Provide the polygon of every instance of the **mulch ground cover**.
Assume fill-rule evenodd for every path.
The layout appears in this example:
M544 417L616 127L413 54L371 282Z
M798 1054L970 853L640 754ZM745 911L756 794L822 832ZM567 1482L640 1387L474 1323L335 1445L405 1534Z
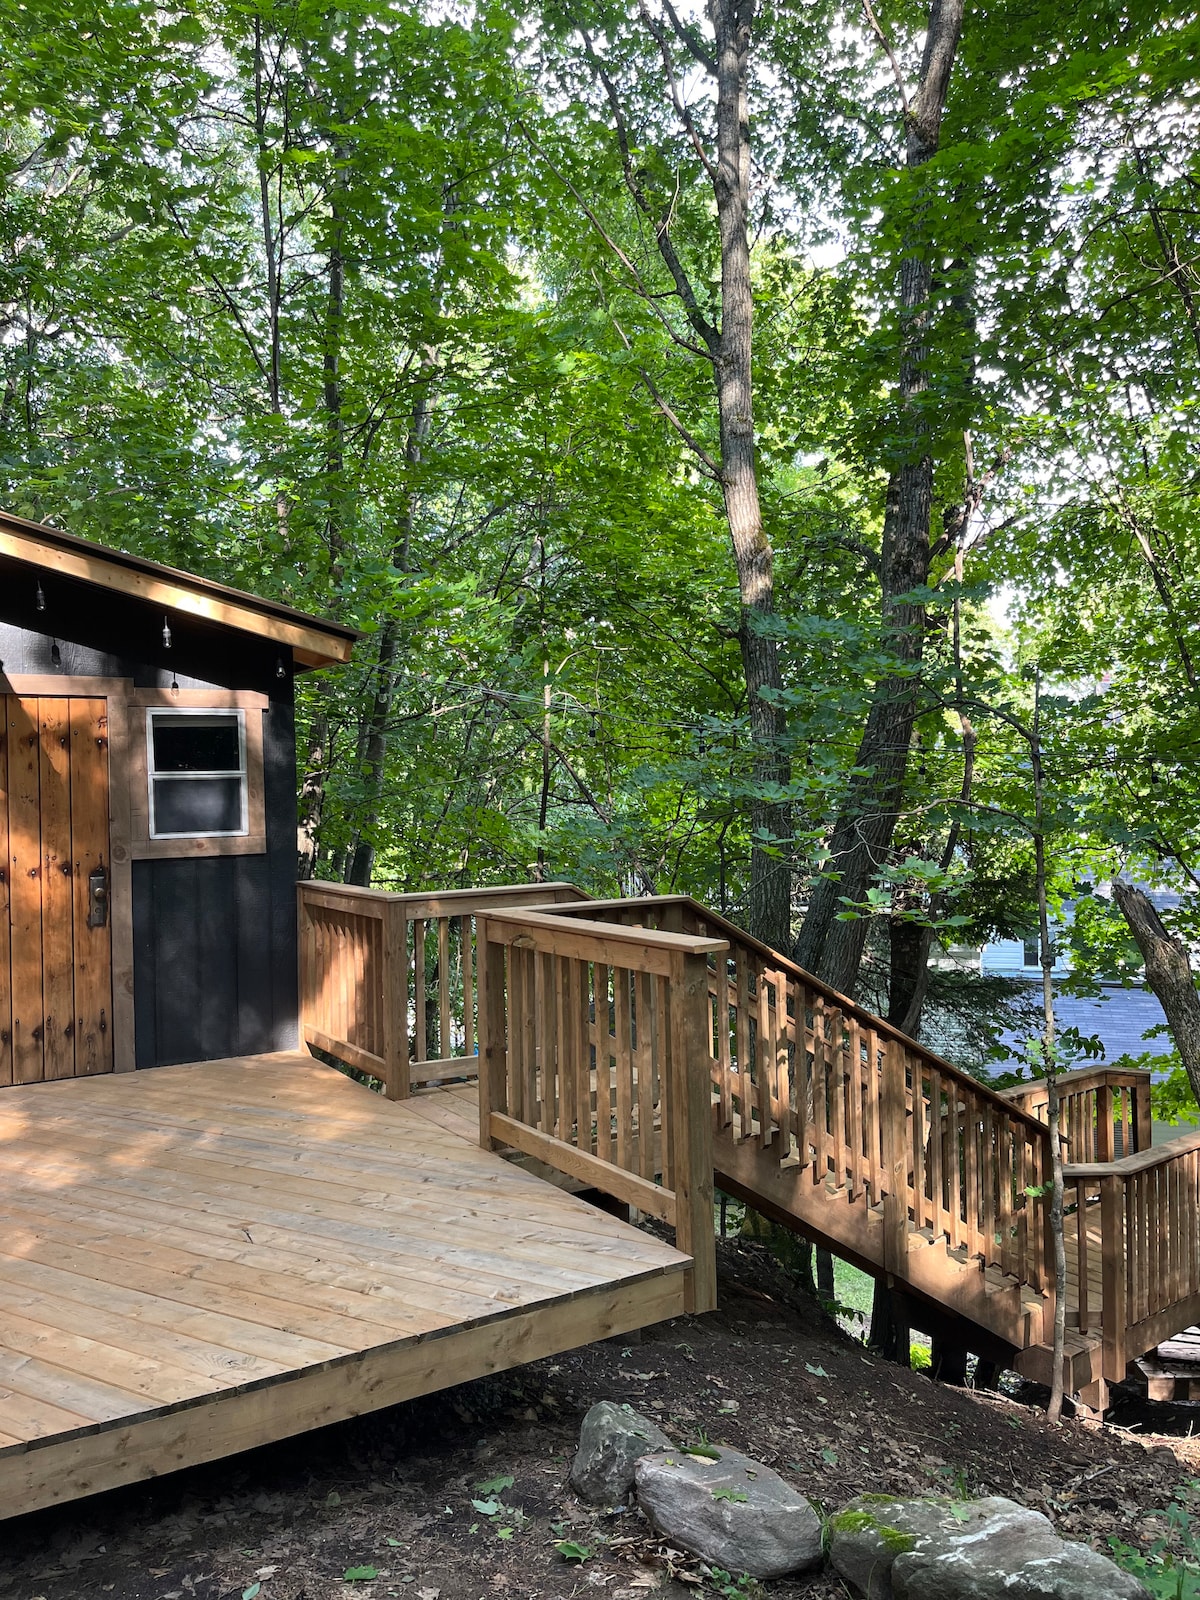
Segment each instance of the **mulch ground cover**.
M680 1442L728 1443L771 1464L826 1512L861 1492L1003 1494L1047 1513L1065 1535L1105 1547L1109 1535L1146 1547L1165 1527L1155 1515L1200 1472L1200 1442L1189 1437L1191 1410L1124 1403L1115 1428L1082 1418L1047 1425L1030 1390L996 1396L949 1388L879 1360L840 1331L757 1244L720 1244L721 1306L714 1314L664 1323L636 1338L607 1342L212 1466L0 1525L0 1595L20 1600L382 1600L462 1600L605 1596L618 1600L719 1593L733 1600L756 1588L710 1571L656 1539L636 1512L598 1513L577 1503L566 1482L581 1416L598 1399L622 1400L644 1411ZM776 1600L829 1600L846 1592L832 1573L768 1585Z

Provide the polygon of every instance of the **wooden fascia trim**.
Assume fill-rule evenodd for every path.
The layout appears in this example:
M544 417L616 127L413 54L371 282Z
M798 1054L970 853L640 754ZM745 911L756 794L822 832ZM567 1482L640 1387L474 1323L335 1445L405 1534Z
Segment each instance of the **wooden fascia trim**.
M316 667L349 662L354 641L293 620L277 617L229 599L189 588L170 578L121 566L85 552L62 548L29 535L0 527L0 553L44 568L158 605L289 646L303 665Z

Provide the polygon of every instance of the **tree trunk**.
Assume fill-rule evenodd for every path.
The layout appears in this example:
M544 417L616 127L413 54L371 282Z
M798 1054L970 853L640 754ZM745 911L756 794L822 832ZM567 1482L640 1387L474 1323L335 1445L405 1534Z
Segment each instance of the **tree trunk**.
M790 767L782 746L783 720L776 697L782 687L776 642L768 630L774 609L772 549L763 527L756 471L752 379L753 300L749 222L751 154L747 90L753 0L714 0L710 10L715 32L717 157L714 180L721 254L721 325L714 356L720 432L722 492L739 581L740 613L738 637L746 684L754 761L755 796L751 806L752 840L749 931L775 949L786 951L791 943L790 805L769 796L787 785Z
M380 629L376 665L375 691L367 716L363 740L362 771L366 800L346 880L354 885L369 886L376 852L375 835L384 786L391 714L396 690L396 663L400 642L399 629L395 615L389 612ZM427 351L422 363L426 379L417 390L406 439L405 462L411 472L420 465L431 422L433 353ZM412 541L419 497L410 485L405 494L400 533L392 552L392 563L400 572L410 570Z
M1047 1088L1047 1121L1051 1160L1050 1227L1052 1240L1056 1297L1052 1345L1052 1376L1046 1416L1056 1422L1061 1415L1064 1393L1065 1324L1067 1289L1067 1266L1064 1230L1064 1187L1058 1082L1058 1066L1052 977L1055 955L1050 936L1047 896L1047 876L1044 827L1045 807L1045 779L1040 738L1040 707L1041 691L1040 674L1035 681L1034 716L1029 742L1034 782L1035 812L1034 838L1043 1000L1043 1067Z
M1145 964L1145 980L1163 1007L1173 1040L1196 1098L1200 1103L1200 1001L1186 945L1165 928L1155 908L1144 892L1136 886L1118 881L1113 883L1113 894L1137 943Z
M848 993L857 982L867 931L866 916L838 921L846 903L862 904L874 875L890 849L903 796L913 725L919 702L919 667L923 657L925 609L913 592L928 585L934 464L931 453L932 419L923 398L929 387L926 342L934 253L923 212L919 208L899 277L902 336L899 381L903 454L889 474L881 548L881 608L886 646L898 665L878 681L854 764L864 775L853 780L829 841L833 869L816 880L795 950L797 963ZM918 91L910 104L905 98L906 166L910 171L924 166L937 152L947 92L961 32L964 0L932 0Z
M903 1294L889 1289L883 1278L877 1278L875 1282L868 1347L885 1359L905 1367L911 1365L911 1330L909 1322L907 1301Z

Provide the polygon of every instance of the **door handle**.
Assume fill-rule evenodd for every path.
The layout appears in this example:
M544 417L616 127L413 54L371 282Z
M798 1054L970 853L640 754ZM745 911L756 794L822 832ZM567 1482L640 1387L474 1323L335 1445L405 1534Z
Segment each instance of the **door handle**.
M101 863L90 872L88 880L89 889L87 927L92 928L102 928L107 925L109 912L109 885L108 870Z

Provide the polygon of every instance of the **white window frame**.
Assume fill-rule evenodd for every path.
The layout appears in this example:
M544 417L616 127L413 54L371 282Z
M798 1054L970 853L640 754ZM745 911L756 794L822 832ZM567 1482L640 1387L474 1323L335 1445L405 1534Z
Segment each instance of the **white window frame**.
M249 792L245 711L239 708L215 707L177 707L155 706L146 710L146 750L149 836L150 840L213 838L239 838L249 836ZM154 721L156 717L168 718L199 717L211 720L236 720L238 735L239 765L237 770L181 772L158 772L155 767L154 746ZM239 780L241 826L237 830L166 832L157 830L155 814L156 784L163 782L182 782L211 779L234 779Z

